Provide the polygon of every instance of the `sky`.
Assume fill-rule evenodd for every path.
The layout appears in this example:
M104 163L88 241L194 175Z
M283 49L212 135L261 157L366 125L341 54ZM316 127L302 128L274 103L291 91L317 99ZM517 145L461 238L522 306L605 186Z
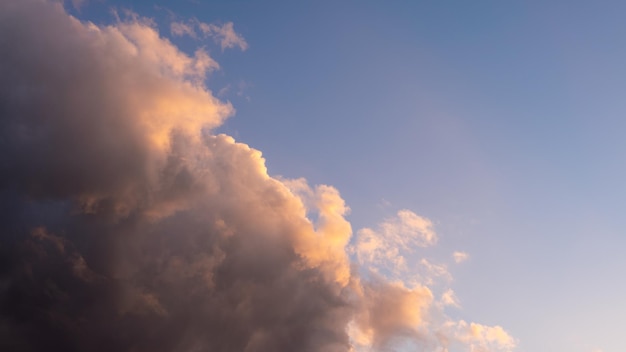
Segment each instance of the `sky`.
M621 252L626 226L620 211L624 209L626 165L623 140L625 103L620 97L626 77L623 15L626 5L618 1L477 1L238 1L4 0L0 2L0 208L4 212L0 241L0 346L16 351L40 351L49 346L68 351L262 351L605 352L626 350L620 329L625 313L626 284L619 277L626 260Z

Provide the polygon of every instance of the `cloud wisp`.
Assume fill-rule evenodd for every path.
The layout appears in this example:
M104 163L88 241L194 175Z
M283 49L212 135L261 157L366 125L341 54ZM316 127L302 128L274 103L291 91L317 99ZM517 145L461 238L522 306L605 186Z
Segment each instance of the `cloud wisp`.
M197 40L200 37L207 38L211 38L221 46L222 51L228 48L233 48L237 47L244 52L248 48L248 44L244 38L234 30L234 24L231 22L227 22L222 25L202 22L196 19L185 21L175 21L170 24L170 32L175 36L188 36Z
M220 66L202 49L189 56L161 36L151 22L134 15L103 27L69 16L60 2L39 0L10 0L0 2L0 203L4 219L0 224L0 350L23 352L51 350L74 351L181 351L301 351L322 352L390 350L399 343L417 343L442 352L452 342L472 351L510 351L515 343L502 328L452 321L441 315L434 295L426 283L410 283L373 274L361 276L358 269L392 258L390 252L434 245L437 237L431 222L407 210L382 223L377 230L360 230L356 239L359 263L350 262L351 224L344 218L349 209L337 190L330 186L309 186L305 180L283 180L269 176L261 153L229 136L211 132L235 112L233 106L217 99L204 83L206 75ZM234 31L232 24L207 30L219 38L222 48L248 46ZM452 293L447 295L448 306L455 302ZM373 243L381 243L382 253Z
M455 251L452 255L453 258L456 264L461 263L469 259L469 254L465 252L457 251Z

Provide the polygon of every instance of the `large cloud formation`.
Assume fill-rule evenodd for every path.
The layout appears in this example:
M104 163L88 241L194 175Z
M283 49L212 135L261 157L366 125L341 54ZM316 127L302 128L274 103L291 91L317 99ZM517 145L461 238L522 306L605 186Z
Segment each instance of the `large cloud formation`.
M446 351L455 344L472 351L509 351L515 342L502 328L437 318L440 306L429 288L418 283L389 282L374 269L366 276L350 260L351 227L344 217L348 209L337 190L329 186L310 187L304 180L285 180L269 177L261 153L227 136L210 132L235 111L230 104L218 100L204 85L205 75L220 66L202 49L190 57L160 35L151 21L134 15L103 27L68 16L60 2L39 0L7 0L0 2L0 209L4 219L0 223L0 351L174 351L393 351L400 341L417 344L431 351ZM436 238L429 221L406 210L381 225L382 231L364 230L359 259L371 255L379 262L394 244L431 246ZM383 253L366 244L386 243ZM406 231L411 237L407 241L400 238Z

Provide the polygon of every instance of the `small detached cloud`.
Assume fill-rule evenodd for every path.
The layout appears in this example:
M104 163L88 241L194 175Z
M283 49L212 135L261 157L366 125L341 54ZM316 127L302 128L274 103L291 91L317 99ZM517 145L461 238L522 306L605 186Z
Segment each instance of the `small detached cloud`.
M222 25L213 24L202 22L196 19L193 19L186 22L180 21L175 21L170 24L170 31L172 35L181 37L184 36L188 36L195 39L201 38L211 38L220 45L222 50L238 47L240 50L245 51L248 47L246 40L234 30L234 26L233 22L227 22Z
M469 259L469 254L465 252L455 251L452 256L456 264L461 263Z

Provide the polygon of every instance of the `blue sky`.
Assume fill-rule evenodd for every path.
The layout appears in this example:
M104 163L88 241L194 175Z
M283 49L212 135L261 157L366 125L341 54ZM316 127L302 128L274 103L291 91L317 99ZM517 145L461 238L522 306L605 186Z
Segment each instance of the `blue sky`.
M454 279L450 284L463 306L447 311L453 317L503 327L519 341L519 351L545 352L560 351L586 352L626 350L620 329L625 312L626 284L619 278L626 259L621 253L625 240L626 222L623 217L626 162L624 138L626 102L622 97L626 80L626 26L623 21L626 2L540 1L394 1L318 1L314 2L240 1L130 1L85 1L80 8L68 10L80 19L103 23L111 22L110 7L128 8L141 15L154 18L162 34L188 53L203 45L222 68L208 77L207 84L222 99L231 101L237 112L219 130L263 152L270 174L293 178L304 177L312 184L335 185L350 208L353 230L373 226L403 208L433 220L440 241L437 247L415 252L435 262L446 263ZM168 23L194 18L207 23L232 23L249 45L247 51L223 50L210 40L198 41L171 35ZM456 266L449 257L453 251L468 252L470 259Z

